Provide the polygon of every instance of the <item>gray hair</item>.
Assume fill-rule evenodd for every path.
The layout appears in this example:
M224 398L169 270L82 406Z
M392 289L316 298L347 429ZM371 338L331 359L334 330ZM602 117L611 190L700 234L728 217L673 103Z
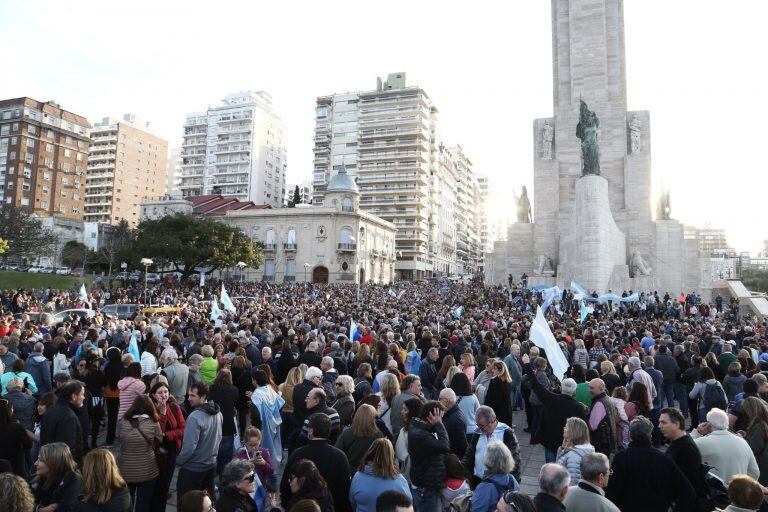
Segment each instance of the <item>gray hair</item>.
M655 362L653 357L649 356L647 357L646 357L644 361L647 368L651 368L654 367Z
M634 368L641 368L642 365L640 360L639 357L633 356L628 359L628 364L632 366Z
M548 463L543 465L539 473L539 484L541 491L556 497L559 497L570 484L570 472L564 467L555 463Z
M722 410L718 408L713 408L707 413L706 417L707 421L712 428L712 430L727 430L729 426L728 415Z
M443 388L439 394L439 398L445 398L449 403L451 407L456 403L457 399L456 395L454 390L450 388Z
M335 367L334 366L334 361L332 357L328 356L324 356L321 361L321 365L325 365L331 368Z
M511 452L502 442L496 441L492 441L487 445L485 454L483 459L483 463L486 469L485 476L494 475L502 475L507 474L514 470L515 466Z
M351 376L346 375L342 375L336 378L336 383L341 383L344 389L345 393L352 394L354 389L354 381Z
M642 440L650 441L653 428L652 422L648 418L641 416L637 416L630 424L629 430L631 438L635 441Z
M487 424L497 420L497 417L495 412L491 407L483 405L478 408L475 413L475 418L476 422L482 420L484 420Z
M233 459L223 469L221 477L221 488L234 490L236 483L244 479L248 475L252 473L254 469L250 462L240 459Z
M204 358L199 354L194 354L189 357L188 363L191 364L201 365L203 361Z
M178 354L174 348L168 348L164 349L161 355L161 361L165 361L167 359L174 361L178 361Z
M594 480L601 474L609 472L610 468L610 464L608 458L603 453L593 452L582 456L580 467L581 474L583 479L590 481Z
M267 352L265 353L272 354L272 349L270 347L266 346L262 348L262 353Z
M571 378L567 378L562 381L561 386L562 393L568 396L572 396L576 394L577 388L577 384L575 380Z

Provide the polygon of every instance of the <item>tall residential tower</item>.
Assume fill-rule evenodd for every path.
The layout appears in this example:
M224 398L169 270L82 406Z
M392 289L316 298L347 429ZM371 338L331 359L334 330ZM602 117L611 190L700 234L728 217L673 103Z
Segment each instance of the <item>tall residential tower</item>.
M274 207L281 207L285 191L286 153L283 121L273 112L271 97L265 92L241 92L226 96L218 106L210 107L207 111L188 114L185 121L181 156L182 168L180 189L183 196L219 194Z

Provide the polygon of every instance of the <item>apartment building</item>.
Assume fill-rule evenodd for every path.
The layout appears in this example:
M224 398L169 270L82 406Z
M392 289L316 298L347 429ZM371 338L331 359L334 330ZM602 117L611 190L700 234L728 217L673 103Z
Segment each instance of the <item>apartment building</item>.
M478 174L477 177L479 200L477 209L479 217L478 225L480 241L480 252L481 262L478 271L482 271L485 259L485 254L493 252L493 243L495 239L495 233L494 228L489 219L489 215L488 206L490 194L490 184L488 176L483 174Z
M181 148L172 148L169 152L166 166L165 179L165 195L175 197L179 197L181 193L180 189L182 172L181 167L182 160L181 157Z
M140 203L147 197L156 197L165 193L166 181L166 167L168 152L168 142L150 132L148 123L131 114L125 114L122 119L104 118L93 126L91 133L91 143L88 161L84 218L86 222L117 224L124 218L132 227L139 223Z
M355 177L361 193L360 207L394 224L397 228L395 269L401 279L418 279L431 276L457 273L454 234L458 221L452 218L453 206L448 198L454 186L451 165L445 161L435 141L438 110L422 87L408 85L405 73L392 73L384 80L378 78L376 90L317 97L316 113L315 152L313 181L314 191L314 204L322 206L328 182L343 165Z
M188 114L185 121L181 157L181 183L179 187L183 196L219 194L274 207L281 207L285 193L286 156L284 124L273 110L271 96L265 92L241 92L226 96L219 105L210 107L207 111Z
M481 246L480 227L481 215L479 206L480 202L480 188L471 161L460 146L456 145L448 149L453 157L456 167L456 189L455 210L457 234L456 252L459 274L470 274L478 272L482 253Z
M313 187L311 181L304 181L297 184L288 184L285 188L284 204L286 205L291 201L293 201L295 189L298 185L299 189L300 204L312 204L313 200Z
M83 220L85 188L85 177L90 140L89 135L90 124L86 118L63 109L53 101L41 102L28 97L0 100L0 199L5 204L15 204L43 217L56 215L68 219Z

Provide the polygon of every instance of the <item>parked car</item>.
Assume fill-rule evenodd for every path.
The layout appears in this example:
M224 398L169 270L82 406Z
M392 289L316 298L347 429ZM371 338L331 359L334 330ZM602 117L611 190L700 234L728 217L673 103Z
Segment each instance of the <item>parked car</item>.
M69 318L72 313L76 314L80 317L88 318L89 313L93 310L81 308L83 309L72 309L64 310L53 315L52 325L54 325L64 321L65 318Z
M27 272L30 273L40 273L43 267L37 266L32 266L28 268Z
M20 271L21 272L27 272L28 270L31 266L29 265L19 265L16 270Z
M128 276L128 280L131 281L135 281L137 282L141 280L142 276L140 272L131 272Z
M56 270L52 267L46 266L41 269L39 273L48 274L53 274L55 271Z
M102 307L100 311L109 315L116 317L121 320L126 320L131 318L134 314L141 306L138 304L109 304Z
M76 268L72 270L70 275L76 277L82 277L84 268Z
M71 273L71 268L69 267L58 267L55 273L58 275L70 275Z
M160 282L161 278L159 274L155 273L147 273L146 275L146 279L147 283L155 284L159 282Z
M27 313L18 313L14 314L14 319L28 320L36 325L41 325L48 326L52 325L53 320L53 316L51 313L43 312L29 312Z
M124 271L120 272L114 276L114 280L127 281L129 278L129 273Z

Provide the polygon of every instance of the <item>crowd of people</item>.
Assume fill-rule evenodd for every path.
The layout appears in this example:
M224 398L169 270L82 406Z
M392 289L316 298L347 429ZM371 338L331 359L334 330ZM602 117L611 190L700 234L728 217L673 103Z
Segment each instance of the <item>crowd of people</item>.
M361 286L359 298L354 285L227 283L228 297L221 293L221 283L209 280L207 287L158 284L151 288L92 289L85 297L76 290L6 290L1 292L0 351L0 511L161 511L171 502L181 511L408 511L665 511L761 510L768 478L768 324L751 316L738 317L738 303L717 297L709 304L693 293L679 297L642 292L636 302L599 302L585 319L574 295L566 291L552 303L539 292L518 286L486 286L478 278L468 282L435 281ZM553 354L529 334L541 307L556 342ZM109 303L153 304L160 308L137 308L130 318L118 319L100 311ZM530 436L525 450L542 448L544 465L523 469L520 429ZM79 309L51 326L33 313ZM557 376L552 361L565 358L568 371Z

